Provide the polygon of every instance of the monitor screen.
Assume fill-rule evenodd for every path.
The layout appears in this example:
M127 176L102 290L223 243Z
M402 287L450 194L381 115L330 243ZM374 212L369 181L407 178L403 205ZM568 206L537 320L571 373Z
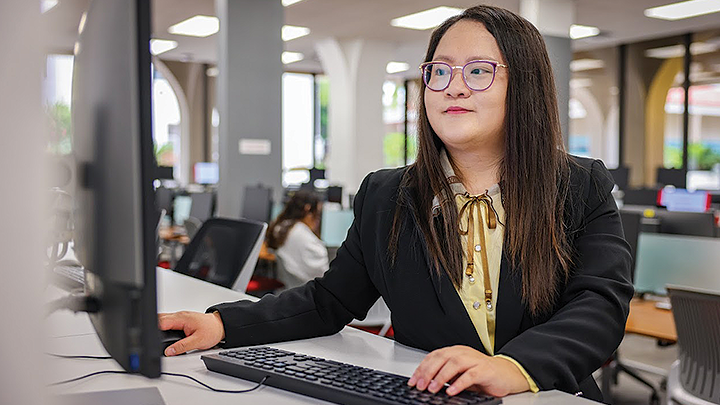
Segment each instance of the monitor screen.
M212 217L214 209L214 197L213 193L208 192L206 193L193 193L190 195L191 201L189 216L193 217L203 222Z
M156 271L155 266L157 251L155 228L158 221L158 212L155 206L153 184L157 171L153 154L151 112L150 2L142 0L94 0L89 6L76 46L72 87L73 150L76 160L77 186L74 205L75 235L75 254L85 269L85 293L99 302L99 310L88 315L105 349L126 371L159 378L161 349L156 306Z
M173 202L173 219L174 223L181 226L190 215L192 203L192 200L190 196L185 195L183 196L176 196Z
M195 182L199 184L217 184L219 177L219 171L217 163L205 162L199 162L194 165L194 174Z

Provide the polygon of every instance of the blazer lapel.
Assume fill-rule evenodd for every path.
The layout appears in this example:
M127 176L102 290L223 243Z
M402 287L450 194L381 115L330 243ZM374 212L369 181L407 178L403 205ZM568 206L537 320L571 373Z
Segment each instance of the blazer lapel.
M517 331L520 329L525 306L522 302L521 289L522 278L520 269L515 269L511 268L507 257L504 254L501 262L500 277L499 281L497 305L495 340L495 352L502 348L507 342L517 335Z

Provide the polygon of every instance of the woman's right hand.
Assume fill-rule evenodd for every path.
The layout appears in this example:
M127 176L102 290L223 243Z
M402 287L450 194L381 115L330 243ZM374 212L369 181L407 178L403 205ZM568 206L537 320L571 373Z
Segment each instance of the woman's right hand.
M217 345L225 336L224 326L221 318L218 312L209 313L182 311L174 313L162 313L158 315L159 319L159 329L164 330L181 330L185 333L186 337L169 346L165 351L165 356L172 356L184 353L193 350L202 350L211 348Z

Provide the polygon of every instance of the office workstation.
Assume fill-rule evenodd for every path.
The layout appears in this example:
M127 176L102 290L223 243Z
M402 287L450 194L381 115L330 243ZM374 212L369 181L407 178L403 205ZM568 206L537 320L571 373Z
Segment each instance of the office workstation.
M9 267L41 270L13 271L2 299L3 321L18 327L18 335L0 337L3 356L15 373L3 372L0 403L430 403L591 404L718 404L717 331L713 329L720 304L720 26L716 10L692 15L689 5L666 9L659 2L501 1L492 3L528 20L541 36L551 67L533 70L547 79L551 72L557 97L557 144L581 164L572 167L571 195L608 210L605 217L587 208L576 224L592 221L588 227L568 228L580 259L569 266L568 290L559 289L557 312L535 321L530 314L538 296L526 296L520 287L528 275L492 249L516 249L515 228L542 247L544 234L564 235L540 213L533 227L520 226L512 210L524 193L512 195L522 176L499 183L502 199L489 183L448 182L456 197L460 238L443 234L435 246L425 223L450 217L445 204L427 203L432 216L394 217L437 180L428 172L409 184L388 175L423 166L428 157L450 163L435 170L460 170L450 147L447 156L426 154L432 144L422 140L431 127L436 145L453 145L442 123L484 111L481 129L498 125L494 96L507 85L507 96L520 103L536 84L526 80L526 88L513 87L534 62L532 52L519 60L499 38L500 51L462 54L461 48L442 48L468 32L451 28L433 45L431 34L445 20L480 2L361 2L332 5L318 0L169 1L43 1L40 13L12 1L3 5L0 22L6 22L5 6L46 27L50 35L28 39L43 49L43 107L51 129L45 132L30 124L34 101L23 85L3 82L1 94L17 94L26 120L10 126L14 131L51 133L41 148L29 141L12 148L54 157L46 172L27 170L27 182L8 177L10 205L1 207L3 223L12 234L2 240ZM430 353L461 346L473 351L457 358L475 359L478 354L510 366L497 381L519 382L524 393L465 393L453 399L410 377L426 371ZM183 323L158 331L158 313L211 312L224 326L221 344L164 357L165 351L197 330ZM445 268L447 252L460 253L458 284L451 274L433 273L427 263L437 259ZM538 197L551 166L512 172L543 180L525 183L525 194ZM419 25L414 14L442 6L441 18ZM19 167L8 148L1 148L5 173ZM19 249L17 234L49 235ZM266 319L304 317L281 328ZM18 54L18 61L33 67L38 54ZM441 57L423 59L428 45L439 46ZM433 103L457 103L433 116ZM52 186L50 209L37 207ZM12 36L15 24L0 24L0 33ZM264 304L223 304L263 297ZM503 29L484 21L494 38ZM31 370L44 370L42 380L33 381ZM23 321L37 318L42 330ZM26 318L11 308L27 307ZM450 68L446 83L438 72ZM61 358L56 356L94 356L99 358Z

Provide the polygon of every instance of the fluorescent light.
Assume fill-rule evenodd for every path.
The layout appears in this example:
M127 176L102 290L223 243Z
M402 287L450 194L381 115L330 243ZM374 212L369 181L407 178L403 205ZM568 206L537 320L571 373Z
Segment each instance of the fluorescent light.
M150 42L150 50L152 54L156 56L173 49L177 48L178 44L176 41L160 39L152 39Z
M675 20L684 19L717 12L720 11L720 1L716 0L690 0L647 9L643 12L647 17L674 21Z
M282 41L288 41L308 35L310 33L310 29L306 27L295 26L289 25L284 25L282 28Z
M219 20L217 17L201 15L197 15L195 16L169 27L168 32L172 34L199 37L206 37L214 34L219 31Z
M435 8L408 15L396 18L390 21L392 26L421 30L425 30L433 28L439 25L447 19L462 13L465 10L458 8L441 6Z
M55 7L58 4L58 0L42 0L41 3L41 13L45 13L49 11Z
M78 28L78 34L82 34L82 33L84 30L86 22L87 16L87 12L83 12L83 13L81 16L81 17Z
M570 37L573 39L579 39L598 35L600 32L599 28L591 26L586 26L582 25L572 24L570 28Z
M216 67L211 67L206 70L206 75L209 77L217 77L219 74L219 69Z
M603 68L605 66L604 61L597 59L578 59L570 62L570 70L573 72L583 71Z
M409 64L404 62L389 62L386 67L386 72L389 74L397 73L409 70Z
M644 53L646 57L661 59L666 59L682 57L684 56L685 46L678 44L676 45L647 49ZM696 42L691 44L690 49L691 55L695 55L711 53L717 50L719 47L718 45L701 42Z
M282 53L282 60L283 64L288 64L296 62L304 59L304 55L302 54L303 53L286 51Z
M282 0L282 5L286 7L292 5L301 1L303 0Z

